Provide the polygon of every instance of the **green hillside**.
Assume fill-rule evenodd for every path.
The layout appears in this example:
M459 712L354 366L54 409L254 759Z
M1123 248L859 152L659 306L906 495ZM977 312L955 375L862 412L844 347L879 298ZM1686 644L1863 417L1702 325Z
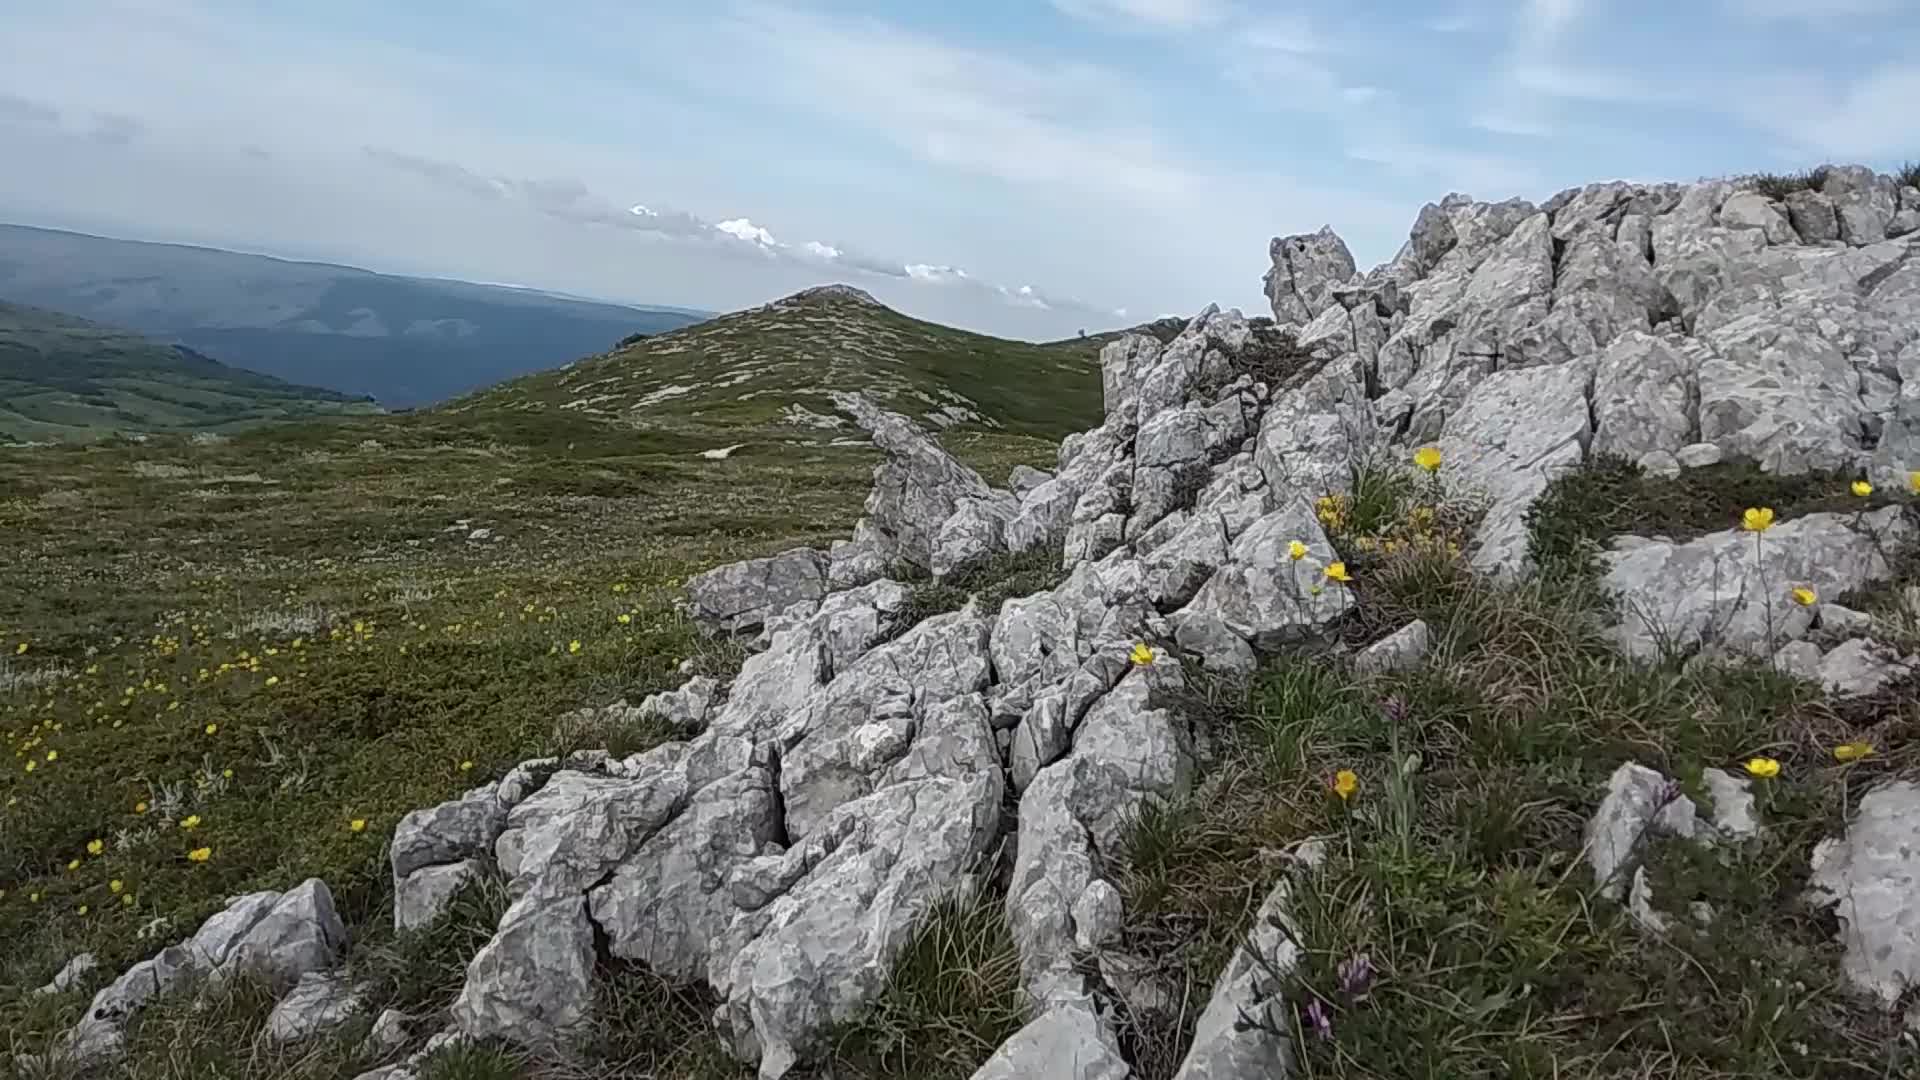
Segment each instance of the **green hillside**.
M130 332L34 308L0 303L0 438L9 441L90 441L117 432L229 432L270 421L379 411L372 403L334 392L290 384L268 376L229 367L182 347L162 345Z
M445 406L452 413L486 410L563 410L656 426L727 431L772 427L808 431L806 413L833 414L830 392L860 390L885 408L920 417L941 428L958 425L1055 439L1098 423L1100 414L1099 339L1077 339L1043 346L994 338L909 318L848 287L831 285L638 342L628 347L485 390Z

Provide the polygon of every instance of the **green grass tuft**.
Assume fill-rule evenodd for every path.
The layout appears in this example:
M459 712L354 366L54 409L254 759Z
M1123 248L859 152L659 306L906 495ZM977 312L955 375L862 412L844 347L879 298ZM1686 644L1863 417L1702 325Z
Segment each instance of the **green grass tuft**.
M1781 200L1796 192L1806 190L1818 190L1823 187L1830 171L1830 166L1822 165L1799 173L1777 174L1767 173L1755 174L1748 181L1752 189L1771 199Z

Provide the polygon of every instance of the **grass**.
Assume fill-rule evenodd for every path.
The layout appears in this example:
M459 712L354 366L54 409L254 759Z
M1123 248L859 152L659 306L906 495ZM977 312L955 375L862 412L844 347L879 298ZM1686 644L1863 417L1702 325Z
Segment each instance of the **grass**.
M329 415L379 412L372 403L329 391L295 385L249 371L224 366L185 349L159 344L136 334L29 307L0 303L0 414L0 441L99 440L122 430L151 432L182 431L229 433L273 421Z
M400 816L496 777L516 762L589 739L636 751L674 734L651 725L592 732L559 730L562 714L680 685L679 662L723 679L739 666L739 648L705 639L674 610L685 578L712 565L847 536L868 492L877 455L869 446L779 445L709 461L698 450L741 442L739 431L713 422L662 429L564 410L483 407L274 426L206 444L180 436L0 450L0 546L9 553L0 602L0 940L25 943L0 957L0 1050L33 1050L75 1018L93 989L45 999L28 995L79 950L99 956L101 981L190 930L234 893L326 879L349 926L357 973L397 1008L440 1008L493 921L476 908L451 936L393 940L385 841ZM999 481L1014 464L1052 464L1053 442L1006 429L953 428L942 439L958 457ZM191 1058L173 1059L163 1011L127 1076L189 1075ZM205 1075L324 1075L345 1057L322 1055L308 1071L281 1055L206 1066ZM247 1048L264 1017L236 1002L232 1045ZM1099 410L1096 380L1077 407L1082 426Z
M1732 527L1747 507L1772 507L1779 521L1818 512L1848 512L1871 509L1900 502L1899 496L1879 491L1865 498L1850 493L1851 475L1823 473L1786 476L1765 472L1750 463L1725 463L1684 471L1676 480L1650 476L1631 460L1615 455L1597 455L1554 482L1528 513L1531 550L1537 564L1548 574L1589 574L1614 535L1664 536L1678 543Z
M1762 173L1748 178L1753 190L1771 199L1781 200L1798 191L1819 189L1824 186L1831 166L1822 165L1802 172L1782 174Z
M1053 588L1065 580L1067 574L1060 567L1059 557L1048 546L1018 554L1002 554L975 568L937 583L924 575L912 579L907 605L898 623L899 634L933 616L962 609L971 597L978 595L980 613L990 619L996 617L1006 599L1022 597Z
M620 416L677 431L726 433L728 442L828 442L845 431L811 428L782 419L787 406L796 404L820 414L833 412L826 388L863 392L884 407L947 427L959 418L974 427L1055 440L1098 423L1100 380L1097 358L1102 338L1037 345L983 336L911 318L874 303L845 296L816 296L726 315L695 326L647 338L602 356L501 384L451 404L450 410L566 410L591 415Z
M1902 165L1894 174L1897 183L1904 187L1920 188L1920 161L1910 161Z
M1920 698L1913 685L1843 704L1762 665L1639 665L1623 659L1600 634L1605 601L1582 560L1613 529L1724 529L1739 513L1710 522L1621 465L1604 463L1558 482L1533 519L1537 559L1564 571L1505 586L1474 577L1444 541L1354 559L1361 641L1420 617L1433 632L1429 662L1405 673L1358 677L1334 657L1281 657L1244 685L1198 676L1180 704L1219 738L1219 755L1192 798L1144 813L1125 858L1111 867L1127 901L1126 951L1152 960L1165 1007L1124 1014L1123 1039L1140 1076L1160 1080L1176 1071L1211 989L1285 865L1275 854L1311 837L1328 841L1322 869L1296 877L1291 919L1305 958L1286 984L1285 1020L1301 1051L1300 1075L1315 1077L1885 1077L1913 1075L1920 1059L1892 1016L1841 986L1833 918L1802 901L1812 846L1841 829L1851 806L1875 781L1920 775ZM1584 858L1584 828L1613 769L1629 760L1663 770L1704 802L1703 767L1734 770L1753 754L1780 760L1780 777L1758 784L1767 831L1764 839L1707 850L1677 841L1650 843L1644 856L1658 909L1673 916L1672 932L1652 935L1598 893ZM1723 474L1722 483L1745 484L1702 501L1710 508L1763 491L1792 513L1822 506L1819 482ZM1863 763L1837 764L1831 748L1861 738L1877 751ZM1317 998L1332 1021L1330 1038L1314 1034L1300 1009ZM1341 973L1363 955L1375 974L1363 995ZM1330 790L1335 772L1353 769L1361 786L1347 801ZM1347 503L1336 533L1351 551L1357 506ZM1685 914L1691 901L1712 904L1716 920L1699 927Z

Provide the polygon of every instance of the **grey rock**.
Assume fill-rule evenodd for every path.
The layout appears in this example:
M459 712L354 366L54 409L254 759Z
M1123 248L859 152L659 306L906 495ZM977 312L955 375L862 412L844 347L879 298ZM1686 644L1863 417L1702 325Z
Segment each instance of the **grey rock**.
M1859 515L1817 513L1779 523L1760 536L1737 528L1678 544L1658 539L1619 545L1603 556L1603 585L1619 597L1623 621L1614 634L1627 654L1648 659L1669 651L1684 653L1704 648L1756 656L1771 656L1781 642L1804 635L1812 615L1785 596L1790 583L1806 584L1822 595L1839 595L1892 574L1881 545L1899 542L1913 531L1898 509L1889 507Z
M1825 655L1820 662L1818 680L1828 692L1841 697L1859 696L1872 693L1912 673L1915 665L1902 659L1898 653L1869 638L1858 638L1844 642Z
M1005 1043L972 1075L971 1080L1125 1080L1133 1074L1121 1053L1116 1038L1088 997L1057 998Z
M308 973L332 968L348 941L346 929L336 911L330 891L322 879L310 878L280 896L263 917L235 944L229 962L221 968L224 973L244 974L258 979L277 991L284 991Z
M1191 603L1172 618L1176 629L1194 619L1215 619L1257 649L1269 651L1310 637L1347 610L1353 602L1346 587L1321 575L1333 550L1308 502L1294 497L1253 525L1232 544L1230 564L1219 569L1201 588ZM1300 541L1310 550L1306 558L1296 561L1289 556L1290 543Z
M1331 290L1354 277L1355 266L1351 253L1338 235L1329 227L1314 233L1275 238L1270 245L1271 268L1265 278L1266 294L1277 322L1305 325L1334 301Z
M309 972L301 977L277 1003L269 1015L265 1030L266 1038L276 1042L291 1042L326 1034L346 1024L364 1009L364 997L344 978L320 972Z
M1801 241L1808 244L1817 244L1836 241L1840 238L1839 220L1833 203L1826 195L1810 190L1791 192L1785 201L1791 224Z
M409 1020L405 1013L389 1008L383 1010L376 1019L363 1045L365 1053L372 1057L383 1057L396 1051L405 1045L410 1037L408 1027Z
M1721 836L1738 839L1756 836L1761 832L1761 826L1755 810L1756 804L1749 780L1735 776L1721 769L1710 767L1702 770L1702 777L1713 805L1711 821L1715 831Z
M1667 340L1639 331L1628 331L1608 345L1594 372L1593 413L1598 425L1592 433L1591 452L1610 453L1637 459L1653 451L1676 453L1693 441L1694 420L1692 402L1697 393L1693 360Z
M1118 891L1105 880L1095 880L1075 902L1072 911L1076 945L1083 949L1092 950L1107 946L1116 941L1123 927L1122 899Z
M1438 443L1453 490L1482 492L1491 504L1476 536L1475 569L1492 574L1514 574L1525 568L1527 555L1526 510L1556 475L1581 463L1592 433L1588 402L1589 370L1578 362L1538 368L1507 370L1491 374L1473 390L1458 413L1448 419Z
M1271 890L1254 916L1253 927L1215 983L1211 997L1195 1026L1192 1045L1174 1080L1239 1080L1243 1078L1284 1076L1292 1072L1291 1009L1283 993L1285 982L1300 962L1301 954L1288 909L1293 885L1284 879Z
M877 408L859 394L835 392L833 402L869 432L888 458L875 468L873 488L864 507L874 542L889 560L932 572L943 526L959 509L978 502L968 513L1004 522L1015 515L1018 503L1010 493L995 490L972 469L959 462L910 419ZM949 552L942 561L950 569L957 564L958 552ZM961 545L960 535L949 536L949 544ZM970 530L965 542L974 540Z
M489 852L506 823L507 809L498 797L498 785L490 784L469 791L457 799L407 813L396 826L389 858L394 880L398 882L425 866L456 862Z
M710 984L723 1001L714 1019L741 1061L757 1061L762 1080L781 1078L834 1025L851 1019L884 988L892 962L930 910L943 900L971 896L975 875L997 833L1002 781L997 768L964 781L936 777L896 783L842 806L786 854L756 860L736 873L733 893L743 909L713 946L717 956L732 959L713 965Z
M932 552L930 569L935 580L942 581L978 568L1006 550L1005 528L1016 507L1009 501L970 500L961 504L939 527Z
M1834 906L1841 925L1840 940L1845 946L1843 969L1854 986L1873 995L1889 1008L1920 982L1920 906L1914 899L1920 892L1920 786L1905 780L1883 785L1865 794L1843 838L1824 840L1812 854L1811 893L1817 902Z
M1862 166L1841 165L1828 168L1821 192L1833 201L1838 220L1840 240L1856 248L1878 243L1886 238L1888 228L1899 208L1898 189L1891 179Z
M1206 670L1214 673L1243 676L1252 674L1258 667L1258 658L1250 645L1217 616L1189 610L1181 613L1175 624L1175 643L1183 650L1197 656Z
M396 884L394 907L394 925L397 932L408 932L426 928L441 917L461 890L479 879L481 865L479 859L468 859L453 863L421 867Z
M820 551L799 547L770 557L742 561L715 568L691 578L686 585L692 617L710 631L732 634L753 633L768 619L798 602L819 600L827 591L828 560Z
M1634 866L1639 845L1653 826L1656 818L1671 804L1680 798L1676 787L1657 771L1632 763L1624 763L1609 778L1607 792L1586 830L1587 855L1596 885L1604 896L1618 901L1631 880L1627 871Z
M1713 443L1691 443L1676 450L1675 455L1682 467L1689 469L1704 468L1721 462L1723 455L1718 445Z
M74 956L63 965L50 981L33 991L37 995L50 995L64 993L80 985L98 966L95 956L90 952L82 952Z
M1760 230L1770 244L1794 243L1800 239L1784 214L1765 196L1750 191L1733 194L1721 207L1718 216L1719 224L1731 228L1750 228Z
M494 1038L538 1050L556 1050L584 1031L591 1013L594 937L584 898L577 891L571 896L553 897L534 893L515 900L502 919L496 934L469 963L465 983L452 1008L452 1018L461 1032L476 1040Z
M589 891L589 915L605 933L612 956L644 962L654 972L679 984L706 981L711 939L726 928L735 911L725 885L733 870L749 860L778 850L781 833L775 781L765 761L754 761L738 772L701 787L676 819L631 850L605 883Z
M1873 629L1873 617L1867 613L1855 610L1836 603L1821 603L1817 609L1818 632L1823 639L1836 643L1847 638L1866 635Z
M233 957L240 943L273 909L284 894L274 891L263 891L232 898L225 909L209 917L182 947L191 959L187 962L193 967L210 971L225 967Z
M1403 671L1417 666L1425 660L1430 646L1430 632L1427 623L1417 619L1384 638L1368 646L1354 658L1354 671L1366 675Z
M1051 473L1021 464L1013 467L1009 477L1009 487L1016 496L1022 496L1054 478Z
M676 690L655 693L642 700L639 709L642 716L658 719L683 732L697 731L705 722L718 690L718 683L710 677L701 676L691 679Z
M1681 474L1683 468L1675 455L1663 450L1654 450L1646 453L1639 458L1637 464L1646 475L1664 479L1677 479Z
M1818 683L1821 679L1822 650L1818 645L1808 640L1797 640L1786 643L1774 653L1773 662L1775 669L1782 673L1804 681Z
M1311 497L1350 490L1354 465L1364 458L1378 429L1357 362L1329 363L1300 386L1280 392L1260 422L1254 459L1270 490L1288 492Z
M1150 551L1144 560L1150 574L1149 599L1160 611L1174 611L1189 603L1215 571L1230 560L1230 539L1227 521L1216 511L1203 511L1187 516L1178 531Z

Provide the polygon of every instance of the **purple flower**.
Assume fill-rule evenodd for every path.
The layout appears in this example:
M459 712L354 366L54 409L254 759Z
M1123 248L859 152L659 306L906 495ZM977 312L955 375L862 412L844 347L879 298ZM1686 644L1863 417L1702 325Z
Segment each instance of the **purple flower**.
M1304 1011L1305 1018L1308 1024L1321 1039L1332 1039L1332 1021L1320 999L1315 999L1308 1005Z
M1352 1001L1364 1000L1370 989L1375 973L1367 954L1358 954L1341 962L1337 970L1340 991Z
M1404 699L1396 695L1386 698L1381 704L1382 712L1388 720L1396 724L1404 723L1410 714L1410 707Z

